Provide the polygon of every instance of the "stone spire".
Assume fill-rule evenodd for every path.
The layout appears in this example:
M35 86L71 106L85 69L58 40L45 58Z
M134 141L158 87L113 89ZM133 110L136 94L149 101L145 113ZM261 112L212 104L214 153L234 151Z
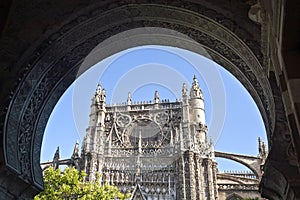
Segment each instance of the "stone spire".
M60 158L59 147L60 146L58 146L53 158L53 160L58 160Z
M189 122L190 118L189 110L189 106L188 91L186 83L183 83L182 90L182 95L183 111L183 122Z
M264 142L262 141L260 137L258 137L258 149L259 153L258 156L262 158L266 158L267 157L266 146Z
M190 92L190 98L201 98L203 99L202 91L201 91L196 75L194 75L192 86Z
M131 92L128 92L127 103L127 105L131 105L132 103L132 101Z
M81 157L86 162L94 162L96 159L96 153L99 153L99 150L103 142L102 137L104 130L105 120L109 120L109 116L107 116L106 112L106 91L102 87L100 83L98 85L93 98L92 101L91 109L89 117L89 125L86 131L86 135L84 140L82 144L82 148ZM81 162L76 155L78 152L77 143L74 148L73 157L73 161L76 168L79 166L79 161ZM96 164L92 164L88 165L84 164L83 170L88 171L95 171L96 167ZM95 174L91 174L86 177L86 180L91 180L89 181L95 180Z
M78 158L79 156L79 144L78 139L75 144L72 156L72 158Z
M58 169L59 165L60 154L59 151L59 146L58 146L53 158L53 164L52 165L54 169Z
M74 147L73 153L71 157L71 163L70 167L72 166L76 166L74 167L78 170L80 170L79 161L80 160L79 153L79 144L78 140L77 140Z
M131 92L128 92L127 103L127 110L130 111L131 109L132 101Z
M197 144L201 146L203 144L207 145L207 141L206 134L207 130L206 127L205 112L204 103L204 99L196 76L194 74L193 81L192 86L191 86L189 103L190 115L191 129L192 133L190 134L193 136L195 140L195 144Z

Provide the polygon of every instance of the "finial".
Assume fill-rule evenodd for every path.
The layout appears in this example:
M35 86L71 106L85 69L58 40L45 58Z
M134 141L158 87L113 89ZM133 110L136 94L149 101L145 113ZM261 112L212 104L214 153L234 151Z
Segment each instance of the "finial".
M72 157L73 158L78 158L79 156L78 151L79 153L79 143L77 139L76 141L73 152Z
M193 80L196 81L198 81L196 75L194 74Z
M127 105L131 105L132 101L131 94L131 92L128 92Z
M53 162L52 165L54 169L58 169L59 165L59 161L60 157L59 152L59 146L58 146L53 158Z
M155 95L154 99L155 103L159 103L159 94L157 90L155 91Z
M58 160L60 158L59 147L60 146L58 146L54 155L53 160Z
M258 150L259 156L262 156L262 150L263 152L262 148L262 144L261 139L262 138L258 137Z

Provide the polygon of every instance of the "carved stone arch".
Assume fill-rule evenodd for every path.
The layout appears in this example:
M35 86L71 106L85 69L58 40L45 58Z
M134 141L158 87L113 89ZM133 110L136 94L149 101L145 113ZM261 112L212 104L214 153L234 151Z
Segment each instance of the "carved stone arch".
M186 35L202 45L214 61L225 67L241 81L255 100L262 114L268 134L273 128L274 104L268 80L263 74L263 70L257 57L242 39L219 23L205 16L200 10L196 11L185 5L165 5L159 4L138 4L118 5L114 4L109 8L98 7L84 12L55 31L44 35L45 40L37 43L38 45L27 52L17 65L26 70L13 94L8 107L4 127L4 160L7 167L16 174L17 179L25 183L19 192L25 190L29 184L32 188L27 190L34 191L42 189L43 183L41 169L39 165L41 144L45 127L51 112L59 98L68 87L76 78L79 70L84 60L95 47L109 37L128 30L145 27L158 27L173 30ZM182 47L181 43L164 43L157 41L157 44L170 45L178 47ZM103 50L106 56L113 55L114 51L107 52L104 46ZM132 47L132 43L122 46L121 50ZM142 42L134 45L142 45Z

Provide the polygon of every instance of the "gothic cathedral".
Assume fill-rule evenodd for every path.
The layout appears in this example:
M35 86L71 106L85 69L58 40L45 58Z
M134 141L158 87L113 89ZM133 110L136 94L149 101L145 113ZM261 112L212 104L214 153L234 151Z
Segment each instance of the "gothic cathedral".
M257 157L215 152L213 143L207 139L207 128L205 119L204 98L195 75L189 92L186 84L183 84L181 100L174 102L167 100L161 100L156 90L153 101L134 103L129 92L127 102L120 105L106 105L106 91L99 85L92 100L89 125L82 145L81 156L78 156L78 142L76 145L73 155L68 164L83 170L88 174L86 181L95 181L98 173L102 174L102 182L116 185L121 192L131 192L131 199L153 200L155 199L174 200L210 200L217 199L221 200L259 197L258 184L262 173L261 168L266 156L264 143L259 140L259 156ZM229 158L240 162L252 169L252 173L236 172L218 173L215 156ZM57 155L53 162L57 167L60 163Z

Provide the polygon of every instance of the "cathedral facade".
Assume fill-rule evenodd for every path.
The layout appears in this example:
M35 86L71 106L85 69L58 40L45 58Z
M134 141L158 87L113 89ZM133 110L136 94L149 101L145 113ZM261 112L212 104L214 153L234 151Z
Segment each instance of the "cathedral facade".
M89 126L87 133L82 145L83 169L87 172L89 181L95 180L97 171L103 174L103 181L116 185L125 191L129 190L134 193L136 199L215 199L218 195L216 177L216 164L214 157L213 145L207 142L207 127L205 121L204 100L196 76L189 94L185 83L182 89L182 101L172 102L160 100L157 90L153 101L133 104L129 93L127 103L119 106L105 106L105 91L99 85L96 93L92 101Z
M76 145L71 159L59 160L59 154L55 156L53 163L56 167L60 164L72 165L87 173L86 181L95 181L98 173L102 174L101 178L103 183L109 183L117 186L121 192L130 192L133 199L199 200L225 199L259 198L258 185L262 173L261 169L266 155L264 143L259 140L259 156L257 157L216 152L212 142L207 139L207 127L205 118L204 99L196 77L194 77L190 91L183 83L181 100L174 102L167 100L160 100L157 90L152 101L134 103L129 92L127 102L120 105L106 105L106 91L99 85L92 100L89 125L82 146L81 155L78 154L78 142ZM218 171L215 156L229 158L245 164L253 171L249 173L235 172L222 173Z

